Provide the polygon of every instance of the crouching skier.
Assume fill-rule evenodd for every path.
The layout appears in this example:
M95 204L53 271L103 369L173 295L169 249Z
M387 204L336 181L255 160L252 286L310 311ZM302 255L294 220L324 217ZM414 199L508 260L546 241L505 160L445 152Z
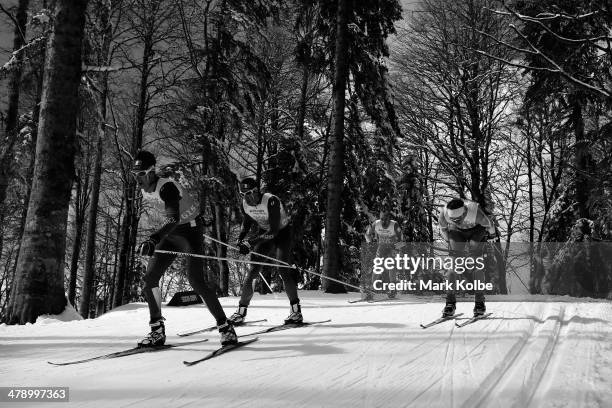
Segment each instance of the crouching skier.
M278 197L269 193L261 194L255 179L251 178L244 178L239 184L240 193L243 198L243 222L238 241L238 247L241 254L246 255L252 251L263 255L272 256L289 265L291 254L292 234L289 218L282 203ZM285 324L294 323L302 324L303 320L297 289L296 271L288 268L279 268L285 291L290 302L290 314L285 320ZM253 281L262 269L261 265L253 264L244 281L237 311L229 319L236 325L243 324L253 293ZM253 226L257 228L255 237L246 241L244 239ZM252 253L251 261L264 261L266 260Z
M177 256L165 253L156 253L155 249L203 255L203 228L197 205L191 195L172 179L159 177L155 172L156 158L151 152L141 150L136 155L132 173L142 191L143 197L165 220L162 226L139 246L137 253L142 256L150 257L144 279L145 284L143 290L149 308L151 332L137 343L139 347L150 347L163 345L166 338L164 320L161 311L161 294L159 283L161 277ZM232 324L227 318L214 291L207 283L204 277L204 265L201 258L187 257L188 281L204 301L208 309L215 319L221 338L221 345L237 344L237 337Z

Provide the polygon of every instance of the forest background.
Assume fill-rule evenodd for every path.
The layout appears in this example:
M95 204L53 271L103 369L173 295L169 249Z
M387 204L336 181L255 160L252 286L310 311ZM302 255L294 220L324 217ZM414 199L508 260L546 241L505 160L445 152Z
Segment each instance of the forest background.
M528 276L522 283L528 292L606 298L612 297L612 263L605 260L612 234L611 43L612 11L608 0L529 1L443 0L404 1L144 0L1 0L0 19L0 319L8 323L34 322L39 315L60 313L69 301L86 318L142 298L138 290L144 269L134 250L156 225L130 173L132 160L139 148L157 154L159 174L175 178L199 197L201 212L209 223L206 234L224 242L235 243L241 219L237 180L250 174L285 203L295 227L294 262L303 269L351 283L359 283L362 234L386 204L400 223L406 242L440 242L436 226L441 207L453 196L476 200L498 223L498 235L489 242L497 266L491 277L497 293L508 293L506 281L514 243L526 243ZM236 295L246 270L244 265L210 259L204 271L221 296ZM171 267L161 284L164 295L188 288L181 259ZM337 282L304 272L300 287L334 293L347 290ZM225 258L237 255L210 240L208 255ZM264 275L281 287L272 267Z

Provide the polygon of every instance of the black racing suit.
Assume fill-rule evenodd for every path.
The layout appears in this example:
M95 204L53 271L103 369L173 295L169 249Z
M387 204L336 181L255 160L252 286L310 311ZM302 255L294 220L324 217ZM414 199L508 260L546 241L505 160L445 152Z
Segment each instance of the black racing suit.
M155 233L151 237L158 242L156 249L204 255L203 236L203 226L200 218L191 216L188 222L181 223L180 202L187 193L180 191L180 187L172 181L165 183L159 190L159 195L165 207L166 223ZM218 325L225 323L226 316L212 287L206 280L205 276L203 259L196 257L187 257L187 276L192 287L202 298ZM153 296L152 289L158 287L162 275L175 259L176 255L156 252L151 258L148 264L146 273L143 279L145 283L144 290L145 297L148 303L152 323L162 317L159 304Z

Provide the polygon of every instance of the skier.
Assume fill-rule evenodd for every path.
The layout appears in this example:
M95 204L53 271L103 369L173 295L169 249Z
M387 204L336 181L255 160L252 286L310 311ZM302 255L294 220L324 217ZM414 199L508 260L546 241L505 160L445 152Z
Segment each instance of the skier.
M364 235L367 243L371 243L375 239L378 243L377 249L375 257L382 258L394 257L396 250L403 247L401 230L398 222L391 219L388 205L383 204L380 214L380 218L369 225ZM387 270L382 275L383 282L394 282L396 279L395 270ZM371 291L366 291L365 300L372 300L373 295ZM393 299L396 295L396 291L388 291L387 296ZM376 275L372 272L372 286Z
M292 230L289 218L282 203L278 197L269 193L262 194L255 179L248 177L240 181L239 188L242 199L243 221L238 240L239 252L244 255L254 252L270 256L289 264L291 256ZM285 320L285 324L303 322L303 318L297 291L296 271L286 268L279 268L285 291L290 302L290 314ZM254 279L263 269L262 265L253 264L244 281L237 311L229 318L235 326L243 324L253 293L252 283ZM251 253L251 261L265 262L268 260ZM248 240L244 239L253 227L257 229L254 237Z
M166 339L164 320L161 311L161 293L159 287L160 278L173 261L177 255L154 252L158 249L199 254L203 255L203 228L197 205L191 195L172 179L159 177L155 172L156 158L151 152L141 150L136 155L132 173L142 191L143 199L153 207L153 211L163 218L163 225L140 244L137 253L142 256L150 257L145 275L143 292L149 306L151 331L145 338L138 342L138 347L150 347L163 345ZM192 287L202 298L216 321L223 346L237 343L237 337L232 324L227 318L214 291L205 280L203 272L204 266L201 258L189 257L187 261L188 278Z
M464 256L469 255L475 258L483 255L483 243L490 236L494 236L496 232L494 222L480 207L478 203L468 200L452 199L445 207L439 220L440 231L443 237L449 244L449 249L451 256ZM446 304L441 317L449 317L455 315L456 301L455 290L447 291ZM475 306L473 310L474 317L483 315L486 311L484 292L475 292ZM457 281L457 273L453 270L448 270L446 276L447 280L455 286ZM484 269L474 268L474 280L484 281Z

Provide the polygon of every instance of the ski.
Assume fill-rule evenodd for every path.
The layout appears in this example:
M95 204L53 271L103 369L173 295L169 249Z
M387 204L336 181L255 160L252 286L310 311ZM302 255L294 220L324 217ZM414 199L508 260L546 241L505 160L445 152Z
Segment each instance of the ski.
M462 323L455 323L456 327L463 327L472 323L476 322L476 321L485 319L492 315L492 313L487 313L481 316L473 317Z
M431 327L449 320L452 320L458 317L463 315L463 313L459 313L448 317L442 317L435 320L427 324L421 324L420 326L424 329Z
M209 332L217 329L218 326L215 325L210 327L193 331L176 333L180 337L182 337L191 336L200 333ZM255 323L264 322L268 320L266 319L262 319L258 320L246 321L241 324L237 324L233 326L235 327L239 327Z
M122 357L131 355L151 352L155 352L172 348L188 345L200 343L208 341L208 339L203 339L201 340L171 344L166 344L161 346L147 347L136 347L116 352L80 360L65 362L54 362L48 361L49 364L60 366L79 364L97 360L109 359Z
M258 340L258 337L255 338L229 345L223 346L211 352L204 357L200 359L192 361L182 361L187 366L191 366L207 360L211 359L220 355L236 349L254 342Z
M390 298L386 297L388 298L375 299L371 299L369 300L363 299L349 300L348 303L352 304L361 302L374 303L389 301L398 300L400 299L396 297L392 298Z
M296 323L283 324L275 326L270 327L256 332L242 335L237 336L242 337L255 335L262 334L279 331L295 328L297 328L309 326L324 323L331 322L331 318L329 320L313 322L306 322L298 324Z

